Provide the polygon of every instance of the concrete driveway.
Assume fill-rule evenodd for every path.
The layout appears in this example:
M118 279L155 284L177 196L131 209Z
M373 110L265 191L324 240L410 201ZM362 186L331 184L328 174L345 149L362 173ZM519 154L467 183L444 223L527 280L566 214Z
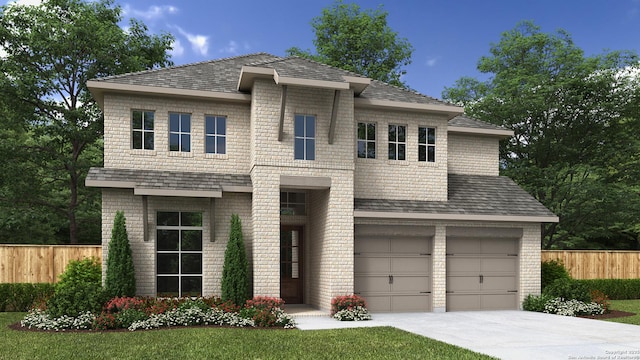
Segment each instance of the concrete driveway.
M303 330L379 326L390 326L502 359L640 359L640 326L603 321L523 311L480 311L474 312L378 314L374 314L372 321L348 322L339 322L328 317L297 317L298 328Z

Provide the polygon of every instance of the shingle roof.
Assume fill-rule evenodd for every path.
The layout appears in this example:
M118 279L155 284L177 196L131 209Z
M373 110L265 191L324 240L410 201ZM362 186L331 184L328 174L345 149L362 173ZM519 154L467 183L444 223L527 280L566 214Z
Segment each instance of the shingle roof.
M211 91L231 93L240 93L237 89L240 72L243 65L270 68L274 69L282 76L314 80L345 82L343 76L359 77L366 78L360 75L310 60L298 57L280 57L265 53L252 54L172 67L126 74L97 79L95 81L133 85L138 85L204 91ZM386 100L425 104L448 105L455 105L415 92L397 87L378 81L373 81L359 97L374 100Z
M135 188L191 191L221 191L222 186L231 186L252 187L251 180L249 175L223 174L211 173L178 172L147 170L119 169L115 168L94 168L89 169L87 177L87 182L133 183Z
M448 201L383 200L379 199L354 199L355 211L411 213L446 214L483 215L506 216L539 217L555 218L555 215L510 179L502 176L489 176L448 174Z
M499 126L489 123L463 115L459 115L448 121L448 126L456 126L461 127L482 129L495 130L507 130L503 127Z

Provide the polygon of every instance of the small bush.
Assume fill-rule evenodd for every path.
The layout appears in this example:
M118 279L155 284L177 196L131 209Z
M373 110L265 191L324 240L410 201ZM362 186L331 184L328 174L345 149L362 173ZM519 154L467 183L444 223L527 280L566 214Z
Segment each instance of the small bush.
M246 301L245 307L249 308L252 307L259 309L263 309L272 310L277 308L281 308L284 304L284 300L279 298L262 296L257 296L252 299Z
M561 298L565 300L576 300L587 303L591 302L591 298L589 290L585 285L577 281L570 279L565 279L561 278L546 287L543 293L549 296L554 297Z
M111 239L108 246L108 252L105 282L105 291L109 297L130 297L135 295L136 289L135 274L131 249L126 228L126 221L123 211L117 211L115 216Z
M365 299L355 294L353 295L337 296L332 299L331 304L331 314L332 316L336 313L341 310L350 309L358 306L366 308L366 303Z
M255 327L279 327L290 328L295 326L294 320L281 309L284 304L283 300L279 298L258 296L246 301L245 307L240 310L239 314L243 318L252 320Z
M609 300L610 300L608 296L602 292L598 290L592 290L591 289L590 294L592 301L598 304L603 308L605 313L606 313L610 312L610 304Z
M10 311L21 312L26 312L31 308L45 302L49 298L54 294L54 284L44 283L4 283L0 285L0 312Z
M90 312L96 314L100 312L106 300L105 294L102 288L101 279L101 267L96 258L88 259L70 261L65 270L59 277L59 281L55 286L55 291L53 296L47 303L47 313L54 318L60 317L64 315L73 317L86 312Z
M557 297L546 302L544 312L547 313L568 316L591 315L598 315L604 313L604 309L598 304L594 302L585 302L573 299L567 300Z
M542 312L545 310L545 306L548 301L552 299L552 297L548 295L542 294L538 296L530 294L524 299L522 306L524 311L529 311L538 312Z
M221 287L222 299L231 301L237 305L243 305L249 298L250 291L249 272L249 267L243 240L242 229L240 220L237 214L233 214L231 218L231 225L228 243L226 248L222 276Z
M607 295L612 300L619 300L640 299L640 279L591 279L587 280L576 280L587 287L591 291L597 290Z
M541 267L541 284L542 292L549 285L559 279L571 279L569 272L566 269L561 261L554 260L543 261Z

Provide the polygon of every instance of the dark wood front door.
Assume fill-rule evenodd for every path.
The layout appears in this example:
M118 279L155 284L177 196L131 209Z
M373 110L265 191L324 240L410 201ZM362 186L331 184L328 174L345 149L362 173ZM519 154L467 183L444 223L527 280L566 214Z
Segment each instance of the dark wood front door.
M281 298L288 304L299 304L303 303L302 270L302 262L303 228L299 226L281 226L280 253L280 276L281 280L280 284Z

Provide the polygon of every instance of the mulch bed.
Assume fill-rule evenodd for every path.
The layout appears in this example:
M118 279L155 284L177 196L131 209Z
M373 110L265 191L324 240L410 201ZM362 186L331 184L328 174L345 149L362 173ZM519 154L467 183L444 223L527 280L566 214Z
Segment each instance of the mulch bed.
M629 312L614 310L610 310L610 312L599 315L578 316L582 318L596 319L600 320L603 319L607 319L623 317L632 316L637 315L634 313Z

